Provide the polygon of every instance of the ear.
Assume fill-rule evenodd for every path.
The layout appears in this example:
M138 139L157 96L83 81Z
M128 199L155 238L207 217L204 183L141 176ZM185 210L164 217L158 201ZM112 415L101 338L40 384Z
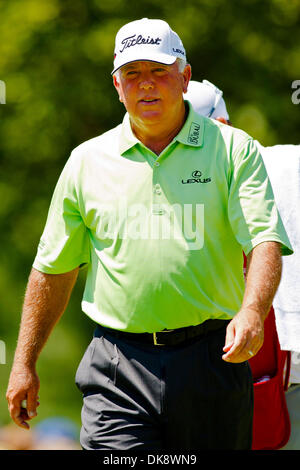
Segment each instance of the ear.
M189 82L191 78L192 73L191 70L191 66L188 64L187 64L182 74L183 78L183 93L186 93L187 91Z
M119 83L117 78L116 75L113 75L113 83L116 90L119 96L119 101L122 102L123 102L122 98L122 94L121 90L120 83Z

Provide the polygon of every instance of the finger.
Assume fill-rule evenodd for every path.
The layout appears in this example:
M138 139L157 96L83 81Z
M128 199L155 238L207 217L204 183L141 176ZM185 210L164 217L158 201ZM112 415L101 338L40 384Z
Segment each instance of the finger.
M225 350L226 354L225 353L222 357L223 360L233 362L240 362L240 358L243 353L243 351L245 347L246 342L244 338L237 335L235 338L233 345L227 350Z
M239 355L240 351L240 346L235 344L222 356L223 361L234 362L235 358Z
M27 420L31 419L30 418L28 414L27 404L27 400L23 400L21 404L21 409L22 413Z
M8 406L9 412L13 420L17 420L21 412L22 402L23 401L19 398L15 397L9 397L8 400Z
M14 406L10 408L10 413L11 417L16 424L20 427L27 429L29 429L29 426L27 422L26 423L26 419L29 419L27 413L26 409L23 408L23 407L16 405L14 405Z
M21 412L19 418L21 424L23 428L29 429L30 426L29 425L27 422L30 418L29 417L26 409L22 408L21 407Z
M256 354L257 350L257 348L254 341L249 339L245 346L243 350L244 355L247 356L247 360L248 359L252 357Z
M241 347L242 340L239 336L236 330L235 326L233 322L229 323L229 324L227 328L225 341L225 345L223 349L225 353L222 357L223 360L230 360L230 359L234 354L238 353Z
M37 410L36 412L37 404L37 395L36 391L29 391L27 397L27 413L30 419L36 416L37 416Z
M236 348L231 349L227 355L224 355L223 359L228 361L229 362L237 363L244 362L250 359L255 355L258 349L254 342L250 340L249 340L245 342L241 342L239 346Z
M231 342L230 342L224 345L226 346L223 347L223 351L225 352L228 352L233 346L234 345L234 341L233 341Z
M225 344L223 350L227 352L233 346L235 338L235 330L234 325L230 322L227 327L226 331Z

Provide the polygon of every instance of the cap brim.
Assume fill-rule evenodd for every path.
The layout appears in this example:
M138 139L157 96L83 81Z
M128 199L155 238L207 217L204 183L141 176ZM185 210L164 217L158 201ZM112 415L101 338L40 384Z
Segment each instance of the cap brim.
M157 53L152 55L150 54L144 54L139 57L135 56L131 58L132 57L128 57L126 61L121 63L121 64L116 65L111 74L112 75L118 70L124 66L130 63L140 61L146 61L160 63L166 65L171 65L175 62L177 58L176 56L172 56L168 54L162 54L164 53L158 54Z

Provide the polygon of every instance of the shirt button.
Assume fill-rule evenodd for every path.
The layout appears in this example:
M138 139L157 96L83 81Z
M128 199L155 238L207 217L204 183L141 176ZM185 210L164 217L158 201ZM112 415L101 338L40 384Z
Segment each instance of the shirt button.
M160 195L162 192L160 186L161 185L156 184L158 185L155 185L154 189L154 193Z
M160 163L156 161L154 162L154 166L159 167L160 165Z

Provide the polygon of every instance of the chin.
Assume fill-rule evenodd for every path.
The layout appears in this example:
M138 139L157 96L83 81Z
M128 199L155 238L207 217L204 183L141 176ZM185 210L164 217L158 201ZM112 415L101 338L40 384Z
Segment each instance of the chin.
M163 113L158 111L150 111L150 110L140 114L139 119L145 122L149 122L149 123L153 122L154 123L163 119Z

